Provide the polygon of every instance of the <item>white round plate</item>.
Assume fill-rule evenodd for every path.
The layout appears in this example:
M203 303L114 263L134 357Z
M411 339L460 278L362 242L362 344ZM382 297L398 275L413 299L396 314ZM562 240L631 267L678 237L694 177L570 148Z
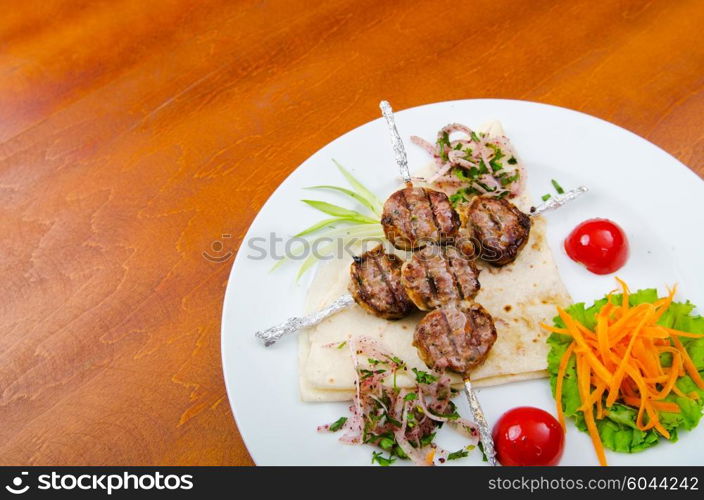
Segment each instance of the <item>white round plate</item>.
M591 217L608 217L618 222L628 234L632 253L625 267L617 273L634 289L679 284L678 299L688 299L704 308L704 266L700 255L704 244L704 183L679 161L646 140L608 122L572 110L523 101L485 99L435 103L397 112L397 126L407 146L411 171L428 163L427 153L410 144L409 137L416 134L432 141L441 127L454 121L476 128L491 120L500 120L527 170L528 188L535 199L554 190L549 181L556 178L565 189L588 184L590 192L574 203L548 214L550 244L563 280L575 301L593 301L615 287L614 276L595 276L570 260L562 248L562 240L576 224ZM270 257L262 259L258 247L273 234L285 239L322 218L321 214L299 201L312 195L304 187L323 184L346 185L331 161L334 157L383 200L399 183L387 130L380 117L336 139L310 157L291 174L270 197L253 222L234 261L224 301L221 342L225 383L238 428L255 463L262 465L370 465L371 446L347 446L338 441L338 435L317 433L316 427L348 414L347 403L301 403L298 390L297 339L290 337L267 349L254 338L254 332L301 313L309 278L295 285L296 262L269 273L274 260ZM679 443L664 442L639 454L607 453L610 465L668 464L704 464L704 422L694 432L681 432ZM511 407L526 405L537 406L553 413L555 405L546 378L479 390L479 397L490 423ZM562 465L597 464L589 436L569 423ZM467 443L447 428L438 437L439 444L453 451ZM456 464L482 464L478 452ZM460 413L471 415L462 398L458 398ZM322 193L314 198L335 201L335 194Z

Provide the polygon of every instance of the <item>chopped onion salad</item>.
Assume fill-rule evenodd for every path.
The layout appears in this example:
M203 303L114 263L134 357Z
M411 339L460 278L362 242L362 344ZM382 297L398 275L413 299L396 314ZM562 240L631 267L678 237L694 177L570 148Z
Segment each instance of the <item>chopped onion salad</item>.
M402 360L389 354L380 344L368 338L361 337L329 348L350 348L356 372L356 393L350 408L351 416L342 418L331 424L321 426L317 429L322 432L342 432L341 441L347 444L374 444L382 450L373 452L372 462L383 466L390 465L398 459L409 459L417 465L436 465L466 456L478 444L478 433L474 424L460 416L451 398L457 391L451 387L448 375L412 369L416 384L412 389L398 387L396 382L399 372L408 372L408 368ZM446 423L469 439L468 447L451 453L434 444L435 433Z
M434 158L434 173L425 181L451 193L450 199L454 206L468 201L471 196L479 194L491 194L497 197L514 197L522 191L525 179L525 174L506 136L490 136L484 132L477 133L465 125L453 123L441 128L434 144L416 136L411 137L413 143L425 149Z

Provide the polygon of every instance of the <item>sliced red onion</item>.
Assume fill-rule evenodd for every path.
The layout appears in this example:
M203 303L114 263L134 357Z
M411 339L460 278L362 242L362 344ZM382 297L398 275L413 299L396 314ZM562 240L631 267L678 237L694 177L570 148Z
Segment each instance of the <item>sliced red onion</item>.
M419 146L424 149L432 156L436 156L436 145L432 144L429 142L417 136L411 136L411 142Z

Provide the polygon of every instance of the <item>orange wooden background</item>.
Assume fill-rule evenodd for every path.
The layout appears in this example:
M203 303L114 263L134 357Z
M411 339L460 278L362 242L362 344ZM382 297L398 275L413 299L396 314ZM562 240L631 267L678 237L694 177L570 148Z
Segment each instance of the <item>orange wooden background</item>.
M397 109L443 100L479 97L503 97L540 101L577 109L623 125L664 148L702 175L704 171L704 4L701 0L621 1L452 0L435 2L362 0L300 1L78 0L74 1L24 0L4 9L0 18L0 299L0 464L251 464L230 412L222 379L219 346L221 304L232 259L220 264L203 259L204 250L225 257L237 248L252 219L275 187L304 159L333 138L379 115L377 101L387 97Z

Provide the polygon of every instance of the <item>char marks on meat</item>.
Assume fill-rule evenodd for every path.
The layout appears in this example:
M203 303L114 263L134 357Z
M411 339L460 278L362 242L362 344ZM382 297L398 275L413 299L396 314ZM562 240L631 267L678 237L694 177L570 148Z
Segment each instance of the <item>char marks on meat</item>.
M415 309L404 288L401 283L401 272L402 260L395 255L386 253L381 244L373 249L355 258L350 268L351 280L349 286L349 290L358 305L372 314L385 319L401 319Z
M443 242L455 237L459 229L460 224L459 217L453 208L446 194L435 190L419 187L407 187L392 194L384 204L381 222L387 239L397 248L405 250L417 250L429 242Z
M414 335L413 345L417 348L419 355L428 366L440 370L448 369L463 376L468 376L470 371L484 361L497 338L497 334L492 317L481 305L475 303L470 305L454 306L446 306L428 313L417 326Z
M454 246L430 244L414 254L412 258L402 266L402 283L411 299L419 309L427 311L445 305L473 299L479 291L480 285L478 278L479 271L470 259Z
M489 196L476 196L468 206L465 218L465 223L473 238L477 240L480 245L480 257L486 262L494 266L499 267L509 264L517 258L518 254L528 241L531 225L530 217L522 212L509 201Z

